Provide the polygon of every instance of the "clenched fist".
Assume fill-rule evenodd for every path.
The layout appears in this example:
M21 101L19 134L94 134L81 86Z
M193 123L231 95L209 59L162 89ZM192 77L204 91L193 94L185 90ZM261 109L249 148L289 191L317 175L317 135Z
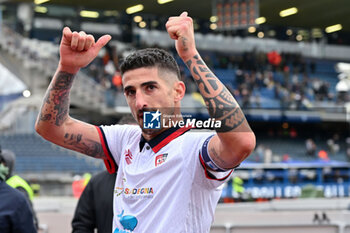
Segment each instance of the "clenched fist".
M192 57L197 54L197 51L195 45L194 34L193 23L192 18L187 16L187 12L183 12L180 16L175 17L171 17L169 18L167 23L166 24L166 28L170 37L175 40L175 46L177 51L179 55L185 62Z
M94 60L101 48L107 44L110 41L111 37L110 35L103 35L95 44L95 40L92 35L88 35L82 31L78 33L77 31L72 32L67 26L63 30L62 40L60 46L60 60L59 65L61 70L71 73L76 73L81 68L86 66L93 60Z

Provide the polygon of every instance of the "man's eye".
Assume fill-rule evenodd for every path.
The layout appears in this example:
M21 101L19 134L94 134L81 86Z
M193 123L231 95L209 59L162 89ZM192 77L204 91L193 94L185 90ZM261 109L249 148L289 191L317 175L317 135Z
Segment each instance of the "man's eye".
M127 96L130 96L135 94L135 91L133 90L127 90L126 93Z
M151 85L147 86L148 91L149 90L152 90L156 88L154 85Z

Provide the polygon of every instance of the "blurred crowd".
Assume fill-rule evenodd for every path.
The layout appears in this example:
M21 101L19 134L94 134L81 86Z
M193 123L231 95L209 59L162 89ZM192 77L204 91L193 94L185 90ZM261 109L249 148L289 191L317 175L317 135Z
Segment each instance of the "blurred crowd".
M235 82L232 86L231 91L242 100L242 104L244 108L254 107L261 108L261 99L262 95L261 90L266 89L270 91L273 99L279 100L281 108L290 109L309 109L312 105L312 101L336 101L334 93L330 92L330 83L315 76L315 61L306 62L304 58L299 54L285 53L280 54L275 51L267 53L256 51L254 51L238 55L222 56L219 55L219 68L224 69L235 68Z
M227 87L241 104L243 108L261 108L261 100L264 95L263 89L270 93L269 98L279 101L279 106L284 109L293 109L306 110L313 106L313 101L337 103L342 103L348 100L349 97L341 98L332 90L331 85L328 81L317 77L315 61L311 60L307 61L300 54L286 53L279 54L275 51L267 53L254 50L241 54L227 54L216 52L200 51L204 60L212 70L228 70L232 71L232 80L227 80L226 76L224 83ZM107 46L96 60L85 69L85 72L97 82L105 86L108 105L113 106L113 98L117 92L122 91L122 86L121 77L119 69L119 61L123 59L123 55L126 51L118 51L117 46ZM181 72L187 87L187 93L190 94L198 91L187 69L183 63L179 62ZM174 49L169 49L175 57L177 56Z
M319 135L306 137L298 134L292 135L281 135L276 139L276 135L266 140L261 137L251 159L252 161L260 163L271 164L271 163L305 161L318 161L329 162L333 160L346 161L350 162L350 138L347 133L329 133L328 137L324 137L320 138ZM290 144L291 139L295 142Z
M213 51L199 51L206 63L214 72L227 70L223 78L220 72L219 77L239 102L243 108L267 108L263 101L274 100L273 108L306 110L313 107L318 101L332 106L350 101L349 90L345 93L337 92L335 86L338 81L337 74L331 62L320 74L319 68L323 66L322 61L312 58L305 58L299 53L280 53L276 51L264 52L254 49L250 52L238 53L228 53ZM118 48L116 43L109 43L101 51L96 59L87 67L83 71L97 83L99 83L104 87L108 106L113 108L116 94L122 90L122 83L119 68L119 63L130 51L148 46L141 43L127 44ZM13 43L12 47L5 43L4 47L24 48L20 51L21 57L28 57L25 62L34 62L33 66L43 63L46 68L57 65L57 61L50 62L52 55L58 55L58 43L51 47L46 43L31 39L24 38L20 39L16 35L6 43ZM186 84L188 94L198 92L197 87L184 64L178 57L174 47L165 48L171 52L178 61L183 78ZM152 47L161 47L155 43ZM43 56L43 60L37 57ZM47 73L51 75L51 69Z

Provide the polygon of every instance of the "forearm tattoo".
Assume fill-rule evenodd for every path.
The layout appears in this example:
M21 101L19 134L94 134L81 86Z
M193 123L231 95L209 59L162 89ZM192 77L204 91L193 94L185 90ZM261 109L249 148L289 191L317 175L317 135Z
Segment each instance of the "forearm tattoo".
M69 108L69 92L72 85L74 79L74 75L69 73L63 72L58 72L56 76L54 81L46 93L43 106L40 113L39 121L46 121L57 126L61 126L68 116Z
M236 101L232 95L227 89L219 80L208 68L199 55L195 55L185 63L188 67L193 75L194 79L198 86L200 92L204 99L206 105L208 109L210 117L214 118L222 122L221 128L215 130L218 132L226 132L231 131L238 127L245 121L245 117L239 106Z
M65 72L58 72L54 78L54 81L50 85L46 93L40 115L38 120L40 124L40 121L59 127L63 125L68 118L69 108L69 93L72 86L75 75ZM83 134L65 133L63 140L63 146L67 148L72 149L95 158L103 158L105 157L101 143L90 139L86 138Z
M83 139L83 135L81 134L74 134L66 133L64 136L64 144L67 146L74 147L77 151L95 158L103 158L105 157L101 143L88 139Z

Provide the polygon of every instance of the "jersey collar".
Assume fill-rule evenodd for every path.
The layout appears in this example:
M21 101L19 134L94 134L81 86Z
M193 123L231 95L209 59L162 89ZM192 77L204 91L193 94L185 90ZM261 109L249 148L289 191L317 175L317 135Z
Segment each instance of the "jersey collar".
M155 137L148 141L141 135L140 143L139 144L140 148L140 152L142 150L146 142L150 145L154 153L156 153L162 148L170 142L176 138L180 136L192 128L190 127L177 127L173 128L170 128L164 131Z

